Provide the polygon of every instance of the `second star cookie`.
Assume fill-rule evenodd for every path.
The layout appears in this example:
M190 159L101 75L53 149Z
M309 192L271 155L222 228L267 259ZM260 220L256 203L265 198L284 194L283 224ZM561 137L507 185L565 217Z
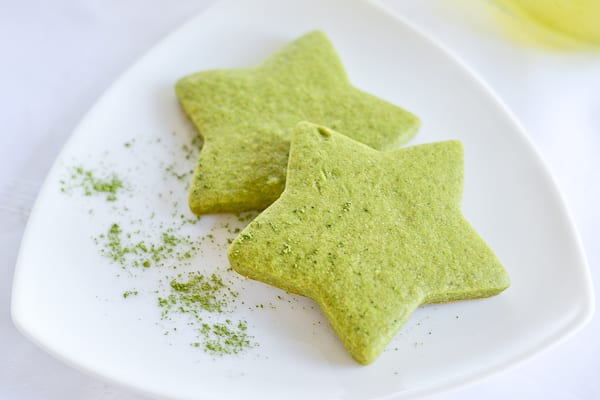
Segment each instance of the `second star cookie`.
M286 46L256 68L205 71L188 76L177 82L176 92L183 109L193 122L204 139L204 145L192 179L189 200L192 211L197 214L262 210L278 198L284 187L291 129L301 120L327 125L350 137L377 149L394 149L412 138L419 126L419 119L404 109L357 89L351 85L335 50L323 32L317 31L307 34Z

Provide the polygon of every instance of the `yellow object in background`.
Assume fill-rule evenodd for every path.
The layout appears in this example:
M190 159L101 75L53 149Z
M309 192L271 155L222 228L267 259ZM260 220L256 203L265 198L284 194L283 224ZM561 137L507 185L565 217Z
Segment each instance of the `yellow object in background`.
M578 42L581 45L600 46L600 0L497 0L502 6L514 16L518 16L521 23L526 23L530 29L534 23L537 30L536 35L542 34L546 36L552 36L560 41L553 40L556 45L559 41L561 46L571 47ZM510 30L518 28L512 20ZM526 28L522 25L519 29ZM571 41L570 46L567 41Z

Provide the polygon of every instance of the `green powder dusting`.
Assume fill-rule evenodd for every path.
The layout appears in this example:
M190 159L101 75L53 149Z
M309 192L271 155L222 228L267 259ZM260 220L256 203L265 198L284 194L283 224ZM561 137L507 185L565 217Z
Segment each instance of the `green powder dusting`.
M117 195L120 189L124 187L123 181L114 173L107 177L97 177L92 170L87 170L80 166L79 166L72 169L67 179L62 179L60 182L60 190L64 193L70 193L75 190L82 192L85 196L102 195L106 195L105 199L112 202L117 200Z
M184 215L185 214L180 214L180 216L181 226L188 225L194 225L198 223L201 219L203 217L199 216L196 216L189 218Z
M192 272L187 275L187 280L175 280L170 281L170 292L168 296L158 298L158 305L162 308L161 319L171 321L173 313L189 315L191 321L189 325L200 326L196 329L198 341L191 343L195 347L201 348L207 353L214 356L238 354L257 345L253 341L253 337L247 333L247 324L245 320L232 321L231 319L215 320L232 311L235 306L235 300L239 295L223 282L222 278L215 274L207 275L197 272Z
M200 247L195 239L188 235L181 234L176 227L165 228L156 239L150 238L140 230L125 233L118 223L113 223L105 234L101 234L93 239L100 248L100 254L119 264L123 267L130 266L148 268L154 266L190 265L189 260L200 252Z
M192 344L196 347L202 346L206 352L214 356L221 356L225 355L238 354L254 346L251 341L252 337L247 334L247 323L244 321L237 322L237 324L228 319L223 323L210 324L204 323L199 331L204 342L195 342Z
M195 161L203 146L203 140L201 136L195 135L191 140L189 145L184 143L181 148L185 159Z
M119 293L123 306L130 306L148 299L155 301L160 313L160 326L168 325L164 334L191 334L187 343L213 357L239 354L258 345L251 334L246 320L236 318L232 315L243 301L239 301L233 280L240 279L235 272L204 265L198 256L207 251L224 251L227 245L220 235L227 233L234 237L240 232L237 221L212 224L208 232L193 226L201 223L201 218L189 213L185 198L193 167L202 146L202 138L195 133L184 143L178 140L168 141L157 139L137 140L133 137L122 144L123 150L133 159L143 159L148 146L160 146L163 154L171 158L156 160L154 173L161 174L165 185L153 196L149 196L146 187L141 187L140 180L131 175L141 167L111 173L100 160L94 168L75 167L67 169L60 183L61 192L83 198L87 196L105 196L109 202L89 211L90 221L100 223L96 235L92 237L99 254L109 262L123 269L116 276L135 279L144 275L144 281L153 280L154 287L139 288L138 283L132 282L130 288ZM254 219L255 213L243 213L238 216L239 223ZM121 196L125 188L135 196ZM104 211L110 211L110 221L103 216ZM187 272L177 274L174 270ZM195 272L199 269L209 272ZM137 202L142 197L143 203Z
M199 157L200 151L203 145L203 140L199 135L195 135L188 144L183 144L181 147L181 156L175 161L167 165L164 170L167 176L173 177L177 180L186 184L185 189L187 191L194 169L194 162ZM179 161L183 161L183 165L180 165Z
M188 274L188 280L183 282L175 280L170 281L171 294L165 298L159 298L159 305L164 308L163 313L163 317L167 317L169 313L174 309L181 313L188 313L201 320L200 315L202 311L215 312L222 313L239 294L232 290L224 284L221 278L214 273L209 276L206 276L198 272L192 272Z
M140 293L136 290L131 290L123 292L122 296L126 299L130 296L136 296Z
M171 163L165 168L165 172L169 175L176 178L177 180L182 181L186 181L188 180L188 176L191 176L192 171L188 171L180 173L177 172L177 167L175 163Z

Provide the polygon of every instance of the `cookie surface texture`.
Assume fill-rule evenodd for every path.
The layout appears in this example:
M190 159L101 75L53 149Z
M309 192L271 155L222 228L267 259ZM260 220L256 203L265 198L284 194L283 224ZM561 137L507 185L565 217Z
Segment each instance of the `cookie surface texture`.
M419 305L485 297L497 294L509 286L509 277L494 253L464 218L461 211L463 176L463 151L461 142L451 141L421 145L385 152L376 151L329 129L301 122L296 128L291 147L286 189L280 198L245 228L231 246L229 256L232 267L241 274L291 292L309 297L317 302L350 355L362 365L374 361Z
M329 126L361 142L378 149L396 148L413 137L419 126L419 121L415 116L399 107L355 88L351 85L335 50L325 34L317 30L303 36L283 48L256 68L205 71L188 76L177 82L176 92L183 110L190 118L205 141L191 184L189 200L192 211L197 214L262 210L278 198L284 188L291 130L298 122L304 120Z

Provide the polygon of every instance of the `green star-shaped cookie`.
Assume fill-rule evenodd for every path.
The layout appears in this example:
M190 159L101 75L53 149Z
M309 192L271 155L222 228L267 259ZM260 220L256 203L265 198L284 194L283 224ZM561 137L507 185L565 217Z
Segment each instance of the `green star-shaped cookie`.
M243 275L313 299L318 303L347 350L360 364L373 362L419 305L485 297L497 294L509 286L509 277L495 255L462 215L463 156L461 142L453 141L422 145L386 152L379 152L326 128L307 123L299 123L292 140L285 190L279 199L255 219L231 245L229 256L232 267Z
M395 148L409 140L416 132L420 123L415 116L400 108L351 86L340 60L329 40L322 32L316 31L305 35L285 47L256 68L205 71L183 78L176 84L176 92L184 110L194 123L204 139L204 146L193 176L189 200L192 211L197 214L220 212L236 212L255 209L264 209L280 196L285 184L290 132L298 122L304 120L327 125L374 148L382 149Z

